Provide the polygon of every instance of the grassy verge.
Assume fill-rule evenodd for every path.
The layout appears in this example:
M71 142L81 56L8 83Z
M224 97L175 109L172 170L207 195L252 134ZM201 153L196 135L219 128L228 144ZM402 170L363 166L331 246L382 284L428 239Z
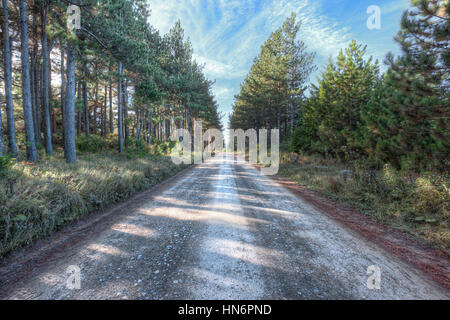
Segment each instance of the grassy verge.
M442 249L450 250L450 178L448 174L435 174L431 173L417 174L398 172L387 166L382 170L376 171L368 171L316 157L298 155L291 153L284 153L281 157L281 161L279 175L291 179L304 186L319 192L325 196L345 205L359 209L363 213L370 215L380 222L408 232L433 245Z
M130 155L122 156L107 151L102 153L87 153L79 155L78 163L74 165L68 165L60 155L36 164L18 163L8 164L9 168L2 171L0 179L0 257L18 247L28 244L36 239L49 235L64 226L88 214L104 208L152 186L175 174L186 166L175 166L168 157L149 154L130 159Z

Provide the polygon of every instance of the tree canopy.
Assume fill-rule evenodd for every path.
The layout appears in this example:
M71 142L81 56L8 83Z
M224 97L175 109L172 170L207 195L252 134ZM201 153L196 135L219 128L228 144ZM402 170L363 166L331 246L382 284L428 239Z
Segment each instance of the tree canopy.
M221 128L221 117L212 90L213 82L205 77L202 66L193 59L193 49L179 21L166 35L162 35L149 23L150 9L145 0L21 0L19 3L3 0L3 48L2 52L7 111L7 132L8 152L17 157L16 134L14 118L18 116L9 97L15 97L12 87L19 69L22 73L22 93L20 97L25 117L26 141L19 141L19 150L23 142L28 147L28 161L37 161L35 149L39 149L44 142L47 155L53 155L53 145L63 148L68 162L76 162L75 140L83 131L86 136L112 134L118 137L118 152L123 152L134 136L136 143L154 143L169 141L171 131L177 128L191 128L194 119L203 120L205 127ZM68 8L72 4L80 8L81 28L72 30L67 28ZM14 58L18 53L23 57L21 65ZM59 74L59 83L52 83L55 74ZM17 39L16 34L21 34L23 38Z

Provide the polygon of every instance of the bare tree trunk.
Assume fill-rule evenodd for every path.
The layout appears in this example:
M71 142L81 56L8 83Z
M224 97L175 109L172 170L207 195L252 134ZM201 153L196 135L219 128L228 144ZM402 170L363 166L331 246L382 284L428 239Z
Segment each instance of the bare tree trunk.
M165 142L163 140L163 123L161 123L163 122L159 123L159 139L161 142ZM161 119L161 116L160 117Z
M56 133L57 125L57 118L56 111L54 107L52 107L53 96L52 83L52 61L53 60L49 59L49 75L48 79L49 95L50 111L51 115L51 123L52 135ZM50 48L49 51L49 55L51 51L51 49Z
M45 31L48 21L48 2L45 0L41 0L41 16L42 24L41 22L42 34L42 48L43 64L42 66L43 70L42 79L43 83L42 92L42 101L43 103L42 108L44 111L44 135L45 145L46 151L48 155L53 155L52 138L51 117L49 99L49 64L48 41L48 36L46 30Z
M32 104L32 109L33 117L34 129L36 144L41 144L40 123L40 105L41 101L40 88L41 87L40 83L41 79L39 65L40 65L38 53L38 41L34 41L31 57L31 82ZM38 28L37 23L38 19L37 16L38 12L37 11L38 7L36 5L31 16L33 16L32 31L36 38L38 34Z
M9 14L7 4L7 0L2 0L3 10L4 15L3 24L3 38L4 60L4 77L5 87L6 109L7 125L8 147L8 151L13 157L17 157L17 149L16 140L14 115L13 111L12 88L12 77L11 50L11 46L9 32Z
M122 96L122 76L123 72L122 61L119 61L119 71L118 92L118 137L119 149L119 153L123 153L123 137L122 108L123 97Z
M294 103L291 103L290 110L290 131L291 135L293 135L295 128L295 116Z
M85 127L85 133L88 138L90 136L89 119L88 97L88 96L86 80L82 82L83 98L84 113Z
M128 114L128 80L126 80L124 86L124 117L125 121L124 125L125 131L124 136L125 134L125 144L127 145L129 137L129 133Z
M65 96L64 98L65 92L65 88L66 84L65 77L65 55L64 46L61 40L60 47L61 45L61 50L60 55L61 53L61 62L60 66L61 72L61 83L60 96L61 110L62 122L64 126L64 118ZM63 141L64 139L64 129L62 130L63 134Z
M94 98L93 113L93 134L96 135L97 133L97 111L98 93L98 81L96 81L95 88Z
M170 129L171 123L170 118L167 118L165 120L165 138L166 142L169 141L170 137ZM167 117L167 115L165 116Z
M136 110L136 142L139 142L140 140L140 112L138 108Z
M31 101L30 80L29 52L28 41L28 30L26 0L20 0L20 16L21 38L21 52L22 74L22 93L24 117L27 146L27 157L28 161L35 162L37 161L37 155L34 131L32 109Z
M41 111L41 104L42 98L41 94L42 82L42 69L38 58L37 57L36 62L36 72L35 79L36 101L36 111L35 109L36 115L36 122L35 135L36 143L41 144L42 144L41 126L42 122Z
M192 129L191 114L191 110L190 105L187 110L187 129L190 134L192 134Z
M107 129L107 118L108 102L107 104L108 96L108 87L105 83L105 93L104 110L104 120L103 124L104 128L104 135L106 136L108 132Z
M81 136L82 128L82 113L80 108L78 108L77 111L77 135L78 137ZM81 80L78 80L77 83L77 97L76 101L81 101L82 99L82 89ZM67 100L67 97L66 98Z
M138 122L139 126L139 142L141 138L145 129L145 112L146 111L142 110L140 112L140 121Z
M276 125L278 130L281 131L281 108L278 104L277 107L277 125ZM279 140L278 142L280 142ZM279 138L280 140L280 137Z
M147 143L150 144L151 144L152 130L152 113L150 109L148 112L147 132L148 130Z
M107 103L108 93L108 89L107 85L105 85L104 92L104 101L102 109L102 126L101 135L104 136L106 135L106 129L107 111Z
M4 155L3 154L3 150L2 135L2 109L0 105L0 156Z
M280 107L277 107L277 125L276 125L278 130L281 130L281 112Z
M109 125L110 133L112 134L114 130L113 123L113 113L112 90L112 78L110 74L109 78L109 113L110 117L109 120ZM111 67L110 69L110 73L111 73Z
M287 137L288 123L288 118L286 117L284 117L284 137Z
M76 161L75 127L75 50L72 44L68 44L67 51L67 82L64 111L64 124L63 126L64 130L64 134L65 158L68 163L75 163Z
M3 150L2 135L2 108L0 104L0 156L4 155L3 154Z
M37 45L36 43L31 51L30 73L31 83L30 82L31 87L30 92L31 90L31 99L33 118L33 123L35 131L35 139L37 136L36 127L37 129L36 109L37 102L36 95L36 57Z

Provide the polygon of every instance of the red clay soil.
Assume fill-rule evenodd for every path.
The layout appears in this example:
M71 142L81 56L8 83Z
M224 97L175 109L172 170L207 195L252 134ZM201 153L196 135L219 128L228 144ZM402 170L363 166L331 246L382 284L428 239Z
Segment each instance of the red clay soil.
M395 256L419 269L429 276L446 289L450 289L450 253L427 246L407 233L379 223L369 216L361 213L355 209L348 208L332 200L327 198L319 193L300 185L293 181L277 176L271 178L292 192L316 207L334 219L382 248Z

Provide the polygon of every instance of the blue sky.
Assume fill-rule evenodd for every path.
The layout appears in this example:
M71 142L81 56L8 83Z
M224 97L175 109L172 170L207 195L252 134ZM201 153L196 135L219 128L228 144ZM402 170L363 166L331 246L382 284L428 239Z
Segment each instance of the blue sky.
M228 114L232 110L233 96L239 93L240 84L249 70L263 43L274 30L278 28L289 14L294 11L302 22L302 28L299 36L307 45L310 50L317 53L316 63L318 70L311 78L311 82L316 82L317 78L324 69L330 57L335 57L341 48L348 46L352 39L368 45L368 54L378 59L382 63L387 52L400 53L399 48L392 38L398 32L401 15L409 6L409 0L247 0L149 0L149 6L152 12L150 21L163 35L180 19L186 35L190 37L194 50L194 58L199 62L205 64L205 72L208 78L216 81L213 89L221 112ZM365 24L368 18L367 9L371 4L381 7L381 30L369 30ZM224 123L229 118L225 116Z

